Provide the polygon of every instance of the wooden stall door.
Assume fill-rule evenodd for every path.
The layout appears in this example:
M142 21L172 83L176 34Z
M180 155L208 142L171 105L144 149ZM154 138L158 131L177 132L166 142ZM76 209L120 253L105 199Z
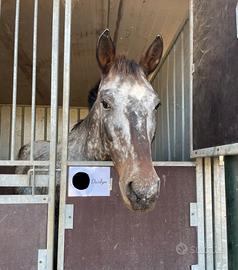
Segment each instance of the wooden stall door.
M193 152L193 156L224 155L231 153L234 154L238 153L238 77L238 43L237 34L236 11L237 0L211 0L207 1L197 0L193 0L193 61L194 65L193 82ZM212 149L223 145L223 149ZM231 148L228 144L234 144ZM200 149L204 150L199 154Z
M46 249L47 237L47 204L16 204L1 204L0 207L0 270L38 270L38 249Z
M135 213L128 210L123 203L119 192L118 183L118 178L112 168L111 174L113 178L113 189L110 197L93 197L81 198L75 197L67 198L67 204L74 204L74 226L72 230L65 230L65 260L64 269L67 270L124 270L190 270L191 265L197 264L197 248L196 229L189 224L190 210L190 202L196 202L196 188L195 167L155 167L161 179L161 190L160 197L154 210L147 213Z

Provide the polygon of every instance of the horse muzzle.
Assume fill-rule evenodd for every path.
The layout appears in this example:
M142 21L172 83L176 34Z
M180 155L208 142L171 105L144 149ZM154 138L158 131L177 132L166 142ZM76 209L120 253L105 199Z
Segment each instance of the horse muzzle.
M130 203L132 210L136 211L137 210L144 211L148 210L152 210L154 208L156 201L159 196L160 184L160 180L158 179L151 185L147 187L141 187L134 182L130 182L127 184L126 191L126 195Z

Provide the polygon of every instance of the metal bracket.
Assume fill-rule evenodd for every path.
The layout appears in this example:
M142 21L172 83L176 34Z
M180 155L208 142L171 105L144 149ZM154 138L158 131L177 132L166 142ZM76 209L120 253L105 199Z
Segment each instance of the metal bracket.
M190 226L198 226L198 222L197 211L197 203L190 203Z
M73 223L74 209L74 205L72 204L66 204L65 207L65 229L73 229Z
M112 191L113 179L114 178L110 178L110 191Z
M36 269L41 270L47 270L47 250L45 249L39 249L38 252L38 268Z
M199 270L199 269L198 265L191 265L191 270Z
M220 166L224 166L224 156L219 156L219 164Z

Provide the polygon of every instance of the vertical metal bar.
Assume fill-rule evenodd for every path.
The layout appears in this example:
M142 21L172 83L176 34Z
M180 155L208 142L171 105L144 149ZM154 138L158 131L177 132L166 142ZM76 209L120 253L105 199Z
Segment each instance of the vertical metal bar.
M190 0L189 15L189 22L190 40L190 52L189 56L190 74L190 112L190 155L192 154L193 148L193 0Z
M60 195L60 206L59 223L58 246L58 263L57 270L64 270L64 245L65 237L64 239L65 233L65 206L66 200L67 178L67 170L68 148L68 141L69 119L69 108L70 86L70 65L71 43L71 12L72 5L71 0L66 0L65 5L65 22L64 46L64 58L63 81L63 111L62 122L63 120L62 127L62 145L64 145L61 150L61 176L62 182L61 180Z
M157 140L157 136L155 135L154 138L153 142L152 143L152 157L153 161L156 161L157 159L156 155L157 151L157 144L158 144ZM156 89L158 89L158 76L157 76L152 83L153 87ZM158 128L158 123L157 123L156 128L156 133L154 133L157 134ZM156 119L156 123L157 121L158 122L158 119ZM158 116L155 117L158 118Z
M53 8L52 31L52 45L51 80L51 128L50 153L49 190L48 216L47 237L47 270L53 270L54 240L55 218L55 196L56 172L57 150L57 120L58 109L57 111L58 103L58 66L59 58L58 60L59 52L59 28L60 6L60 0L53 0Z
M158 161L159 159L160 148L161 150L160 137L158 135L160 131L160 114L161 106L158 113L157 111L157 118L156 129L155 140L156 138L155 145L155 160ZM156 80L156 88L158 92L160 100L161 98L160 81L160 74L158 74Z
M166 69L167 67L166 78L166 109L167 119L166 117L167 123L167 130L168 146L168 160L171 161L171 142L170 125L170 121L169 104L169 87L168 83L169 77L169 70L170 58L168 55L166 62L167 60L167 65Z
M213 172L214 177L213 182L214 180L214 214L215 246L215 265L216 270L228 270L228 260L227 241L227 237L226 214L226 205L225 186L224 163L219 161L219 158L215 157L214 160L214 174Z
M35 0L34 5L34 13L33 32L33 58L32 77L32 99L31 118L31 143L30 160L33 161L34 157L34 151L35 131L35 122L36 116L35 118L36 108L36 74L37 54L37 33L38 13L38 0Z
M206 245L206 269L209 270L214 270L214 252L213 243L214 245L213 238L213 211L212 190L212 178L211 163L211 159L209 158L205 158L205 165L204 172L205 182L204 180L205 188L205 225Z
M222 270L228 270L228 249L227 242L228 244L227 235L227 224L226 197L226 192L225 175L224 158L225 157L221 156L219 158L219 169L220 167L219 173L221 192L221 217L222 229L221 233L222 233L221 237L222 243Z
M198 223L197 232L198 252L198 266L200 270L205 269L205 244L204 223L204 199L203 170L203 160L202 158L198 158L196 164L196 183L197 203L197 209Z
M219 175L219 162L217 158L213 158L213 175L214 203L214 241L215 261L215 265L217 270L221 270L221 261L222 247L221 238L220 240L221 234L221 218L220 213L221 211L220 206L221 208L220 201L220 194Z
M173 148L174 146L173 153L173 160L176 160L176 119L177 121L176 114L176 44L174 44L173 53L174 57L173 58L173 99L174 113L173 117L174 117L174 137Z
M12 111L11 130L11 144L10 159L13 160L14 160L15 146L15 140L16 120L16 113L17 93L17 86L18 58L18 54L19 34L19 22L20 4L20 0L16 0L15 22L15 26L14 43L14 53L13 72L13 88L12 107Z
M167 160L168 158L168 153L167 148L168 150L168 144L167 119L167 107L162 105L161 108L161 130L162 146L161 151L162 149L161 158L163 160ZM166 90L167 66L167 61L165 61L163 66L161 70L161 86L162 100L162 104L166 104Z
M237 37L238 39L238 3L237 1L236 10L236 25Z
M182 30L181 35L181 72L182 94L181 100L182 102L181 106L182 116L182 151L182 160L186 159L185 158L185 95L185 91L184 74L184 33Z

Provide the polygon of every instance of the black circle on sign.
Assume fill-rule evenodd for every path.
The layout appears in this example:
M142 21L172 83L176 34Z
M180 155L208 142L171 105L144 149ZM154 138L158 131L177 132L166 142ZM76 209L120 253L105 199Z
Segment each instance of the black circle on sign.
M90 183L90 179L87 173L83 172L79 172L77 173L73 176L72 183L75 188L79 190L83 190L87 189Z

